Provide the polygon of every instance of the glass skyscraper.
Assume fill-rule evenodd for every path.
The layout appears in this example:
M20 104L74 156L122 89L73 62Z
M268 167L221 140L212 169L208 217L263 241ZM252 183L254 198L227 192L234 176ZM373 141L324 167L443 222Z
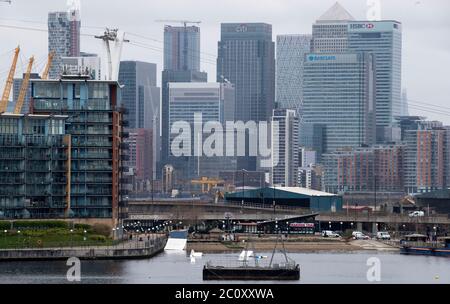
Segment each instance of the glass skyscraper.
M314 54L306 54L304 72L304 124L310 126L323 125L323 153L327 153L342 147L358 147L373 144L375 135L374 110L375 85L373 56L368 53L362 53ZM314 139L310 139L306 142L314 142Z
M190 151L190 155L178 156L174 155L174 151L170 150L170 162L178 172L177 176L179 176L185 181L192 178L207 177L218 177L219 171L230 170L234 170L236 166L236 158L233 156L227 157L225 149L225 133L221 134L219 129L213 131L223 138L223 150L221 150L223 156L218 155L208 156L204 153L203 144L209 135L206 133L195 133L194 124L194 119L195 115L201 114L202 118L202 127L209 122L219 122L223 127L223 131L225 131L225 121L234 121L235 95L234 85L226 83L169 83L169 125L172 127L174 123L183 121L189 123L191 130L190 134L183 134L183 140L191 141ZM171 143L180 134L170 134Z
M54 52L54 57L49 73L49 78L54 79L59 78L62 66L62 57L76 57L80 56L80 30L81 24L79 10L75 8L70 10L67 12L50 12L48 15L48 49L49 53Z
M310 52L311 48L311 35L277 35L276 58L276 98L277 106L280 108L296 109L301 117L303 98L302 94L303 88L303 73L304 55Z
M235 111L236 115L235 120L244 122L253 121L257 122L264 121L269 121L273 111L275 96L275 46L272 40L272 25L263 23L223 23L221 26L221 39L218 44L217 77L217 82L230 82L235 85L236 93L236 106ZM256 170L257 164L256 157L238 157L238 169L245 169L251 171ZM249 151L247 142L246 151Z
M164 29L164 70L185 70L200 71L200 28L196 26L177 27L166 25Z
M357 21L342 7L337 3L317 20L312 29L313 34L312 43L312 52L318 53L369 52L373 54L375 62L376 80L376 114L377 136L378 141L383 141L384 128L389 126L394 121L394 117L400 115L401 111L401 76L402 44L402 32L401 23L396 21Z

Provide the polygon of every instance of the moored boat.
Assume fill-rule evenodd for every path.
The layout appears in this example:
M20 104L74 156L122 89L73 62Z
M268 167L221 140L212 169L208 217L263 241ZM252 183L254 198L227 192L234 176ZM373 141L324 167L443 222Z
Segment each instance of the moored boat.
M401 249L401 254L423 255L440 256L445 256L450 257L450 237L446 237L438 239L438 241L429 241L427 236L419 234L413 234L405 236L405 239L400 241Z

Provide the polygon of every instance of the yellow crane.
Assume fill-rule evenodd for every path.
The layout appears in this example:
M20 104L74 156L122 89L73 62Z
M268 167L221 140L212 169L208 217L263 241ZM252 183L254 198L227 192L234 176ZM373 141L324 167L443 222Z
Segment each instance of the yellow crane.
M13 84L13 80L15 73L20 49L19 45L15 50L15 52L13 60L6 83L3 93L2 98L0 101L0 113L2 113L6 111L9 99L11 89Z
M209 193L213 187L218 187L216 186L224 184L224 181L220 179L204 177L200 177L202 178L197 180L195 179L191 180L191 184L196 185L201 185L202 193Z
M48 58L47 63L43 72L42 75L41 79L47 80L48 78L49 71L52 64L53 59L55 55L55 51L51 51L48 56Z
M16 103L14 110L14 114L20 114L21 112L25 97L28 89L28 85L32 68L32 67L34 60L34 56L32 56L29 61L26 73L23 79L22 83Z

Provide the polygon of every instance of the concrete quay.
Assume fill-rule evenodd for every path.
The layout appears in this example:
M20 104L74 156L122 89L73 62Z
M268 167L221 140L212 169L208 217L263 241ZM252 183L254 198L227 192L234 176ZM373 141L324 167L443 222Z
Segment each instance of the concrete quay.
M127 241L117 245L111 246L74 247L48 248L35 248L13 249L0 249L0 261L27 260L60 260L67 259L71 257L75 257L86 260L103 259L142 259L152 257L163 251L167 240L166 236L162 236L154 239L139 241Z

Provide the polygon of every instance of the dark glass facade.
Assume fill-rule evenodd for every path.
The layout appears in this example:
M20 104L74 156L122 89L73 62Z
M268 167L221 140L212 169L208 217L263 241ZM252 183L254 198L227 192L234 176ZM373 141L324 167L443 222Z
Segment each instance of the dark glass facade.
M82 218L120 218L125 209L119 207L125 207L122 198L126 193L121 190L120 179L125 168L121 167L121 138L126 135L122 132L119 96L118 83L110 81L96 81L75 79L64 79L60 81L44 80L37 80L32 82L32 110L34 114L68 115L65 127L66 133L71 135L71 156L72 160L70 170L70 202L71 216Z

